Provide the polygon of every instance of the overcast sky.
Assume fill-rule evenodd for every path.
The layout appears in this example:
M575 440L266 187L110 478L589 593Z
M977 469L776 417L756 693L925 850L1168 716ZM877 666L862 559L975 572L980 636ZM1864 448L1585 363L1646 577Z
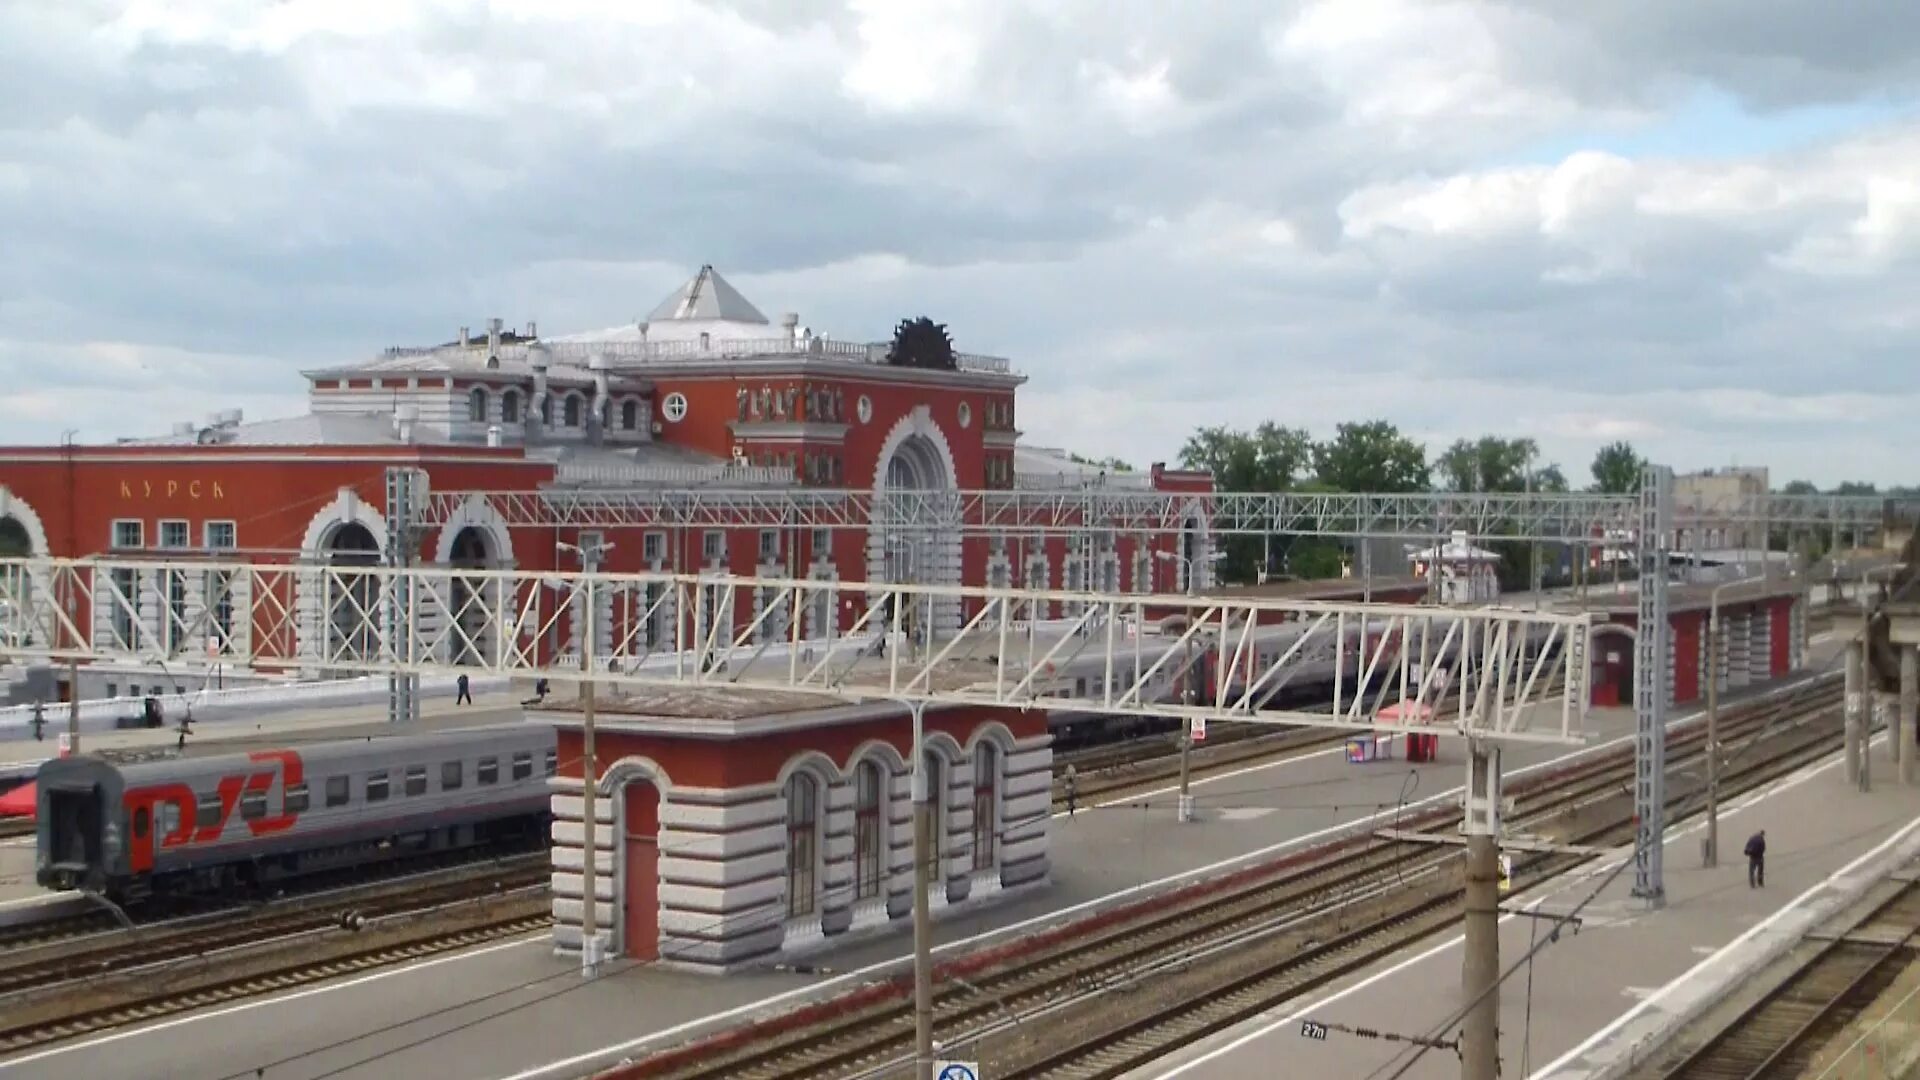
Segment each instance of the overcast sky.
M1486 432L1533 436L1578 484L1598 443L1624 437L1675 467L1769 463L1777 479L1920 481L1910 444L1920 401L1920 13L1880 0L1604 0L1232 2L805 0L318 0L0 0L0 442L153 434L225 406L259 417L303 410L302 367L354 361L390 344L437 342L492 315L557 334L640 317L703 262L712 262L770 317L791 309L829 336L880 340L907 314L948 322L961 349L1010 357L1027 376L1020 420L1029 441L1133 460L1171 459L1194 426L1275 421L1324 433L1338 420L1388 417L1431 445Z

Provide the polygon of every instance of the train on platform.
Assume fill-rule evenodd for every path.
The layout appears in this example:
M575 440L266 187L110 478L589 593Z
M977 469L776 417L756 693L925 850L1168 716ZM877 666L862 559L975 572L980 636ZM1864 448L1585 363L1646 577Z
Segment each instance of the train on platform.
M317 743L296 748L132 761L85 755L50 760L38 770L37 882L45 888L86 890L127 906L154 899L229 894L331 870L400 860L432 853L536 843L545 837L550 819L549 779L558 767L554 729L531 724Z

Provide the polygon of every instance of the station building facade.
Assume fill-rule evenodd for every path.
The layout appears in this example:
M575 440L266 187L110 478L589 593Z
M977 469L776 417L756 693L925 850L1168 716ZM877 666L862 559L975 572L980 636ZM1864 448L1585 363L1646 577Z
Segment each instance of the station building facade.
M413 557L433 566L577 570L563 544L611 542L602 569L1131 591L1179 591L1205 570L1205 521L1196 510L1184 534L1062 531L1051 535L961 535L957 530L763 527L726 521L656 527L559 527L508 520L499 510L500 496L672 489L770 495L797 488L933 492L1092 484L1172 491L1210 491L1208 476L1161 468L1114 475L1019 441L1017 393L1025 380L1006 359L954 352L941 327L917 323L886 344L818 336L792 313L772 322L710 267L703 267L640 322L550 338L494 320L433 346L392 348L367 361L309 371L306 415L254 422L231 410L109 445L0 447L0 554L163 556L184 561L225 557L308 564L377 562L387 557L386 469L420 468L434 493L472 493L421 538ZM132 606L79 612L80 617L169 643L230 615L201 576L183 572L131 583ZM182 672L103 667L81 672L81 697L181 689ZM321 596L284 597L298 609L302 651L320 655L334 622ZM861 612L824 604L800 614L807 637L850 623ZM745 626L764 599L743 590L725 617ZM223 680L324 671L258 672L225 668ZM675 613L667 609L647 632L668 636ZM936 621L955 626L964 614L957 608L934 611Z

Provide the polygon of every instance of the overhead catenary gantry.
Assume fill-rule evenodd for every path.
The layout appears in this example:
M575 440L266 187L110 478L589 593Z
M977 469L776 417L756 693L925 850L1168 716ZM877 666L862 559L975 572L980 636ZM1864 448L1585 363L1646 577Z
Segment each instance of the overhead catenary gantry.
M187 672L216 662L267 671L421 675L483 671L517 678L590 679L612 688L697 687L934 705L976 705L1246 721L1385 732L1450 730L1488 741L1578 742L1587 700L1589 616L1532 611L880 584L707 575L572 573L427 567L323 566L235 562L93 559L0 561L0 652L52 661L156 663ZM1331 685L1320 707L1276 704L1272 693L1307 659L1333 660ZM1197 661L1208 674L1206 693L1186 702L1170 690ZM928 612L944 603L963 612L958 629L940 628ZM581 625L593 626L589 664L577 657ZM806 625L827 627L820 637L802 636Z
M558 487L535 491L435 491L422 501L421 525L444 525L476 498L484 500L511 527L643 528L734 527L841 529L931 527L985 535L1087 532L1122 534L1181 532L1197 521L1213 535L1313 535L1428 540L1460 530L1475 538L1511 538L1568 543L1629 543L1640 520L1640 502L1634 494L1573 493L1485 494L1450 492L1395 493L1212 493L1089 488L1069 490L888 490L883 492L821 489L603 489ZM1674 507L1674 527L1685 530L1695 523L1868 532L1881 528L1891 513L1907 510L1879 497L1769 494Z

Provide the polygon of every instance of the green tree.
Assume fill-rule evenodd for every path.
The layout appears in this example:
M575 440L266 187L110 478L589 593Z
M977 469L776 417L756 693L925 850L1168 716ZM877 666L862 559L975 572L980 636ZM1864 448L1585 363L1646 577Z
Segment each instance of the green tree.
M1276 492L1289 490L1304 472L1311 456L1311 441L1306 432L1266 422L1249 432L1218 426L1201 428L1189 437L1179 454L1184 467L1206 470L1212 474L1216 490L1243 492Z
M1249 432L1220 426L1201 428L1189 437L1179 456L1183 467L1211 472L1216 491L1274 493L1291 490L1310 464L1312 444L1307 432L1266 422ZM1218 570L1222 579L1249 583L1256 579L1264 557L1275 557L1273 546L1254 536L1228 536L1220 546L1225 555ZM1288 549L1283 544L1280 555Z
M1782 494L1793 495L1809 495L1818 494L1818 487L1810 481L1802 480L1794 480L1787 483L1781 490Z
M1525 489L1527 472L1533 457L1537 456L1537 446L1531 438L1508 439L1490 435L1475 440L1459 439L1444 450L1434 464L1448 490L1468 492L1517 492Z
M1597 451L1591 466L1591 472L1594 480L1593 491L1619 494L1630 493L1638 490L1641 472L1647 463L1628 442L1618 441L1604 446Z
M1383 419L1360 423L1340 423L1331 439L1312 445L1313 469L1319 482L1336 491L1384 493L1408 492L1426 489L1430 475L1423 446L1417 441L1402 434L1396 426Z
M1831 494L1844 496L1855 495L1874 495L1879 493L1877 487L1874 483L1855 481L1847 481L1841 483L1831 490Z
M1570 489L1568 483L1558 463L1548 465L1535 471L1531 485L1532 491L1551 493L1567 493Z

